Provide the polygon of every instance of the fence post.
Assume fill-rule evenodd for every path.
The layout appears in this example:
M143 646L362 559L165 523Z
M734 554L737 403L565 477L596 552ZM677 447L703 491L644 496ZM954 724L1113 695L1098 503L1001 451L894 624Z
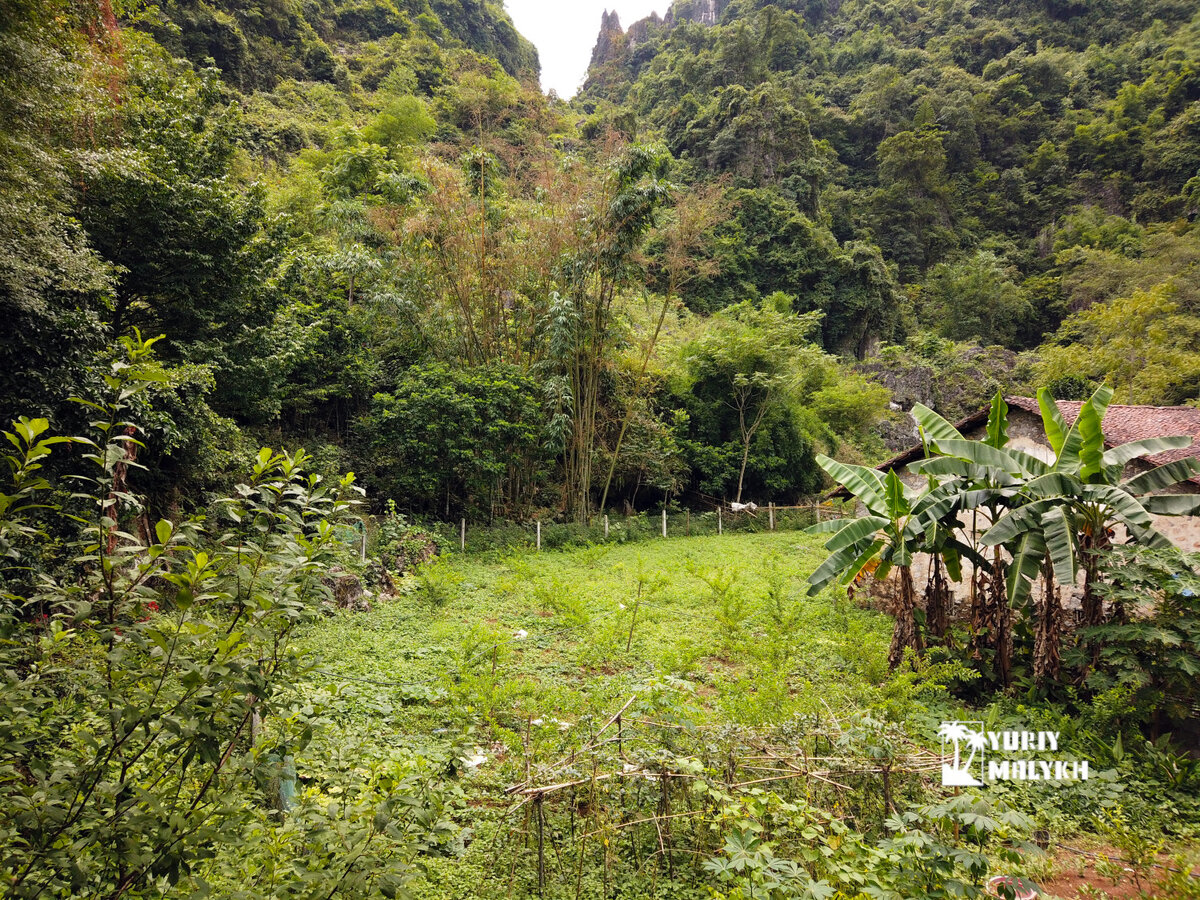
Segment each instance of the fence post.
M362 529L361 556L361 561L365 564L367 557L367 533L368 529L366 519L361 519Z
M667 536L667 512L664 506L662 513L662 535L665 539Z
M769 530L774 531L775 529L775 510L773 502L769 502Z
M609 518L606 513L604 516L604 535L606 541L609 537Z
M690 535L690 509L685 510L685 535Z
M718 527L718 535L722 534L722 509L720 505L717 509Z
M465 516L461 521L460 542L460 551L465 552L466 523Z
M536 520L536 548L537 552L540 552L541 544L541 525L540 520Z

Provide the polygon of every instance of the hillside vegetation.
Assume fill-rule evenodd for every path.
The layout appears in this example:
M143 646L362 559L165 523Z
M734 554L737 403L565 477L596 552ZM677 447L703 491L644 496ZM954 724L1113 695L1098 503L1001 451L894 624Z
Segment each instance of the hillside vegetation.
M1101 425L1108 402L1175 404L1200 401L1200 13L1182 0L760 2L685 0L627 29L606 13L584 90L570 101L539 91L537 55L497 1L464 0L0 0L0 430L5 438L0 544L0 894L17 898L602 898L904 900L980 897L998 872L1038 879L1048 897L1194 899L1200 765L1193 756L1200 652L1200 561L1166 547L1150 516L1199 511L1175 486L1200 473L1186 458L1132 477L1125 464L1184 445L1168 437L1110 451ZM964 792L937 784L941 748L1005 729L1055 732L1096 777L1070 785L1011 781ZM1005 396L1048 385L1059 399L1087 398L1074 428L1039 394L1053 465L1008 447ZM910 411L925 428L928 486L914 489L869 467L915 439ZM805 520L836 479L870 514L822 505L821 536L773 529ZM968 442L950 422L992 400L986 439ZM983 509L996 525L986 537L958 518ZM965 559L972 563L966 603L951 602ZM861 588L870 573L895 576L873 600ZM1079 615L1059 603L1072 583L1083 583Z
M588 517L599 509L751 498L785 503L819 489L818 451L868 461L907 437L887 405L922 401L954 417L993 392L1051 382L1059 397L1077 397L1107 378L1122 402L1177 403L1197 396L1194 198L1200 161L1196 21L1187 4L947 5L684 3L624 31L607 16L584 93L569 104L536 90L537 56L495 3L440 3L9 5L6 31L5 204L22 227L7 246L2 304L24 341L5 344L3 415L42 412L67 432L80 420L63 398L89 392L88 369L120 334L166 335L156 348L171 372L143 458L152 509L197 506L269 435L308 446L324 471L357 470L378 509L390 497L407 512L453 518Z
M721 179L740 204L707 251L720 270L683 291L689 307L708 310L780 289L800 296L803 309L822 309L824 345L864 355L874 339L900 343L920 332L1014 349L1043 347L1033 360L1043 378L1099 381L1112 377L1127 402L1175 403L1197 396L1195 362L1179 355L1195 339L1194 220L1200 210L1197 30L1194 8L1178 3L841 4L699 0L674 4L666 17L638 21L623 33L614 18L605 20L580 105L591 128L612 127L665 143L692 181ZM876 248L903 286L903 292L869 298L846 289L841 274L851 258L864 267ZM1152 372L1129 373L1102 351L1106 335L1121 329L1135 331ZM1154 334L1168 322L1183 328L1177 340ZM909 353L928 358L927 344L909 344ZM982 373L1006 381L1009 371Z

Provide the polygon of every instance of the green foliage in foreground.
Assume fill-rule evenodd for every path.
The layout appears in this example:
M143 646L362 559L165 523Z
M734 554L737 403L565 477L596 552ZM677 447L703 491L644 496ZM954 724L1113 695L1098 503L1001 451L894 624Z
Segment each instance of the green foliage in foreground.
M922 761L940 720L965 718L945 688L973 675L959 663L920 661L902 673L887 672L888 620L829 591L805 598L804 579L821 558L815 539L788 531L586 547L570 553L447 555L424 564L369 613L335 612L328 602L330 565L349 563L334 523L355 501L351 477L333 486L304 471L306 456L260 452L248 480L206 520L148 525L126 479L137 463L139 429L129 419L162 373L145 343L130 341L104 381L111 395L97 399L76 495L62 496L41 467L62 445L43 420L20 419L9 437L11 481L0 503L6 681L0 687L0 801L4 873L12 896L318 898L513 896L790 898L978 896L991 871L1035 866L1037 853L1024 844L1035 809L1047 828L1112 828L1133 851L1150 845L1131 820L1186 840L1200 819L1191 789L1197 773L1164 742L1142 747L1100 711L1071 734L1114 771L1048 803L1026 785L949 797L929 783ZM999 704L982 713L994 727L1073 727L1060 710ZM1136 766L1141 773L1127 790L1118 781Z
M106 391L93 403L90 436L69 440L83 452L72 463L72 480L57 486L42 476L44 463L66 440L49 436L46 419L21 419L5 437L14 449L5 458L12 477L0 498L0 666L0 876L10 897L159 897L182 881L220 897L317 897L337 891L394 894L422 840L435 840L437 817L423 819L421 764L405 759L324 759L320 785L295 790L294 759L303 759L319 717L294 687L304 665L291 640L329 595L324 573L344 554L333 524L358 502L352 476L330 485L306 472L307 456L262 450L235 495L217 502L213 518L149 524L127 478L137 464L141 430L131 418L150 385L164 378L146 343L131 340L104 378Z
M1195 837L1200 811L1178 752L1145 745L1119 694L1071 709L998 697L986 710L961 710L946 688L974 677L959 662L916 661L916 670L886 671L890 621L829 591L806 598L805 577L823 557L817 537L775 532L598 545L565 552L448 554L426 576L401 581L401 595L364 614L341 613L307 632L305 645L325 658L307 690L329 710L328 742L348 742L369 757L387 747L444 761L460 794L450 817L470 832L460 854L425 858L412 890L420 898L512 896L581 897L833 897L904 897L978 896L983 872L1045 872L1048 862L1025 842L1035 824L1057 837L1099 830L1107 815L1124 811L1127 840L1167 836L1176 850ZM940 721L984 718L990 728L1062 729L1065 745L1093 759L1094 779L1071 787L1011 783L951 798L912 769L910 754L923 745L936 749ZM804 755L832 782L798 777L781 759L803 766ZM524 788L565 784L539 801ZM1116 759L1109 748L1123 731L1125 751Z

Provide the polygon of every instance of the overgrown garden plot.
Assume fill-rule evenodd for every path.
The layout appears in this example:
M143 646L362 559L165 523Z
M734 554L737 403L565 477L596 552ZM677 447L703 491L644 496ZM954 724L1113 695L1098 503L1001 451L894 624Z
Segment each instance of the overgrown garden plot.
M1160 820L1131 821L1150 808L1151 782L1130 785L1111 754L1097 761L1092 782L1072 788L1003 785L962 794L936 786L939 722L986 718L991 727L1060 727L1096 756L1095 721L1075 726L1058 709L1002 701L972 713L946 690L970 674L948 656L888 674L889 618L830 591L805 598L805 579L824 557L820 538L791 532L669 539L556 552L448 557L367 614L342 613L313 627L304 645L322 657L307 693L322 705L329 725L314 749L351 746L367 760L415 760L444 797L445 844L422 856L413 890L423 897L574 896L752 896L940 896L978 889L997 871L1051 876L1056 866L1031 840L1108 829L1102 849L1144 847L1164 832ZM1172 808L1187 821L1196 821L1195 795L1182 786ZM1195 831L1177 819L1170 849L1185 847ZM301 786L319 793L320 773L302 771Z

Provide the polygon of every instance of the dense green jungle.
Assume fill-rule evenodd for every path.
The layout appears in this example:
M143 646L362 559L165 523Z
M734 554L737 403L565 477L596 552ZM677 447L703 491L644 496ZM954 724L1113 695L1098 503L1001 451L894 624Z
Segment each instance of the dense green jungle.
M0 896L18 898L511 898L1184 900L1200 898L1200 557L1172 545L1164 520L1200 516L1200 463L1173 432L1120 443L1105 431L1110 406L1200 406L1200 11L1183 0L684 0L635 23L604 13L583 87L569 100L540 88L538 53L496 0L0 0L0 433ZM1023 774L951 783L985 758ZM1018 414L1036 419L1041 456L1017 441ZM907 469L873 467L916 445Z

